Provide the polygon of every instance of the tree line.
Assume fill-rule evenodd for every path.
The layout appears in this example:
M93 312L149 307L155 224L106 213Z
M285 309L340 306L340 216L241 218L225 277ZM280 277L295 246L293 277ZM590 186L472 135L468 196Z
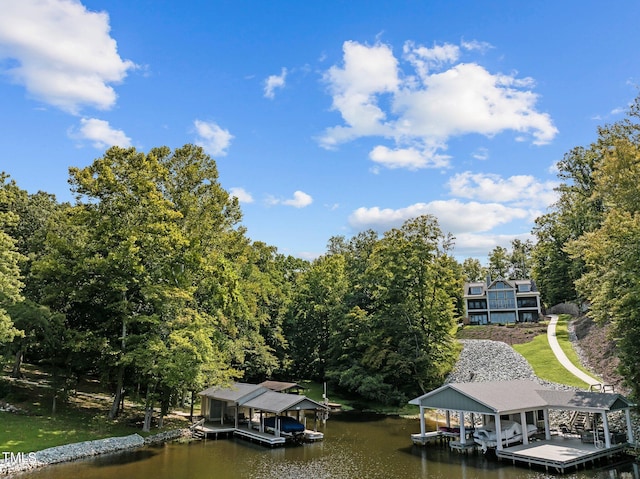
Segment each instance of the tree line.
M45 364L53 371L54 399L63 400L81 377L97 377L114 395L109 417L117 417L125 395L135 396L146 404L145 429L149 428L154 406L164 413L188 393L240 378L246 381L295 377L329 381L344 391L394 404L439 384L452 366L457 352L453 338L456 322L463 313L461 298L461 270L449 252L452 240L441 232L434 217L420 217L380 237L370 230L352 239L332 238L327 254L311 262L278 253L274 247L250 239L241 225L239 202L220 186L215 161L193 144L175 150L155 148L147 153L114 147L85 168L70 168L69 179L75 202L58 203L53 195L42 192L28 194L4 173L0 181L0 343L12 362L12 375L19 377L23 360Z
M620 362L620 373L635 397L640 397L640 263L640 124L640 97L637 97L622 120L599 128L596 140L588 146L572 148L557 165L561 184L558 189L559 198L548 213L538 218L534 230L537 241L532 253L533 273L547 303L576 302L588 310L588 314L599 324L613 325L612 336Z
M237 379L256 381L268 378L325 380L341 392L395 405L440 385L455 363L459 348L454 339L457 325L464 316L463 282L484 280L488 274L493 278L535 278L546 306L569 300L586 303L596 321L614 323L623 376L632 388L640 387L637 349L640 326L638 299L640 224L638 218L638 116L640 109L637 100L625 120L599 129L596 143L572 149L559 164L559 201L535 222L536 242L513 240L510 250L499 246L489 253L487 267L474 258L458 263L452 255L454 237L440 229L436 217L418 216L381 235L369 230L350 237L330 237L326 253L311 262L280 254L275 247L250 239L241 224L242 214L237 200L220 186L216 164L200 147L189 145L173 150L162 146L145 153L113 146L86 168L69 168L69 182L76 201L62 204L46 192L26 193L4 172L0 178L0 349L12 359L12 374L20 377L22 360L46 364L53 373L54 399L63 399L81 377L97 377L114 395L109 417L117 416L125 395L145 401L145 429L149 428L154 406L163 413L191 392Z

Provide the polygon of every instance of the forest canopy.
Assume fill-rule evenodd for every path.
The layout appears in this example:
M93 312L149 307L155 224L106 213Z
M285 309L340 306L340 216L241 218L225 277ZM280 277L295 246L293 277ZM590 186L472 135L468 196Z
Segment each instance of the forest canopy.
M215 161L195 145L154 148L147 153L113 146L86 168L69 168L69 179L75 203L60 203L48 192L26 193L4 172L0 178L0 348L12 361L11 375L20 377L23 360L43 364L55 372L55 397L62 398L80 377L95 377L114 394L109 417L116 417L123 394L137 394L146 404L145 429L149 428L154 407L160 406L161 416L190 392L236 380L259 381L270 378L325 381L342 392L393 405L441 385L453 367L460 348L454 334L464 315L463 282L483 281L485 277L535 278L546 306L568 301L589 306L588 312L597 322L613 324L622 373L633 393L640 394L640 312L640 195L640 102L636 101L625 120L599 128L595 143L570 150L559 163L559 200L535 222L535 242L514 240L509 249L499 246L489 253L486 267L472 257L459 264L453 256L454 237L440 229L437 218L425 214L385 232L363 231L350 238L330 237L326 253L311 262L278 253L276 248L247 237L238 200L221 187Z

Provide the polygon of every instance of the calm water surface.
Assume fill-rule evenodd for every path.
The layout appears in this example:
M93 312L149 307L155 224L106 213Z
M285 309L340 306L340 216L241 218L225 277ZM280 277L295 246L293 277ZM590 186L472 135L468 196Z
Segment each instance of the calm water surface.
M154 448L147 448L42 469L20 478L57 479L96 479L100 478L141 479L266 478L290 479L309 478L330 479L376 478L511 479L540 479L554 476L544 471L517 467L486 458L481 454L461 455L439 446L418 447L411 444L410 433L420 432L417 419L352 415L343 413L332 416L322 430L325 434L324 442L295 447L270 449L238 439L207 440L185 444L170 444ZM615 466L587 469L557 477L576 479L631 479L640 479L637 464L627 463Z

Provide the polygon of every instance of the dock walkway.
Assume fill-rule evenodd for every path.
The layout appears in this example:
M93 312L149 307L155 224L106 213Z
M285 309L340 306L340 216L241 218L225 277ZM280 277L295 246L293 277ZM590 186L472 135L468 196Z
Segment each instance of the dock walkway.
M566 469L589 463L602 458L607 458L623 452L628 444L617 444L607 448L597 447L592 443L584 443L579 439L555 436L548 440L536 441L526 445L522 444L495 451L498 458L526 464L544 466L548 471L550 467L563 474Z
M236 428L235 426L207 423L193 427L195 431L207 438L212 437L216 438L234 436L270 447L282 446L287 442L288 436L282 435L278 437L271 433L267 432L261 432L254 427L250 427L247 423ZM304 430L304 437L306 442L314 442L322 440L324 437L323 433L309 430Z

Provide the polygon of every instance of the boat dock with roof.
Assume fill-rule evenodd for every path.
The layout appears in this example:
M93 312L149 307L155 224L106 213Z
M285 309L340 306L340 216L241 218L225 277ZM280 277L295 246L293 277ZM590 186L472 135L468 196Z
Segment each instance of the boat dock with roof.
M202 420L193 428L205 437L225 437L231 435L272 447L283 445L288 442L314 442L323 439L323 434L306 428L306 411L314 411L317 416L326 411L327 407L302 395L275 391L295 389L295 383L279 383L270 381L258 385L243 383L235 383L227 388L212 387L199 393L202 399L201 408Z
M563 473L568 469L622 453L629 447L635 445L630 415L630 410L634 405L621 395L612 393L552 389L532 381L519 380L498 382L450 383L409 402L420 407L420 433L410 435L414 444L425 445L439 438L449 437L452 449L465 450L478 446L484 450L493 449L499 459L512 461L517 464L537 465ZM570 411L574 417L581 415L589 420L589 427L563 427L559 430L552 430L549 420L549 410ZM425 410L446 410L446 426L430 432L426 431ZM617 431L611 428L609 415L621 415L626 431ZM451 414L458 415L457 427L451 427ZM476 427L482 421L482 426Z

